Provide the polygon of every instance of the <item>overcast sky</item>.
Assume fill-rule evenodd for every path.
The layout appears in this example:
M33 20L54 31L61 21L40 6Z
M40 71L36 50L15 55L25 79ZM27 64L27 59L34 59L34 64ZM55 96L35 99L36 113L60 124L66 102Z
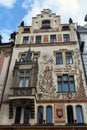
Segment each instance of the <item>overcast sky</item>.
M84 23L84 18L87 13L87 0L0 0L0 34L1 34L3 38L2 41L4 42L8 42L9 40L10 34L15 31L17 31L17 27L19 26L21 21L24 20L26 26L27 25L31 25L32 16L33 17L37 16L36 15L36 14L40 14L43 9L51 9L53 13L57 13L56 14L61 16L61 22L64 23L68 23L68 19L71 17L73 20L73 22L79 25L85 25L86 23L85 21Z

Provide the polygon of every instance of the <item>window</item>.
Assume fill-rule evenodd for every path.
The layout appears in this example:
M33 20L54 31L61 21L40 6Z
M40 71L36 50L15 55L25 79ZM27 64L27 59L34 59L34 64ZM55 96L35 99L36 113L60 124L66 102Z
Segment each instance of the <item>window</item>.
M34 61L38 61L38 54L36 52L34 55Z
M29 107L21 108L23 107L17 107L16 110L15 120L15 124L20 124L21 117L23 116L21 116L23 111L24 115L23 113L24 116L24 121L23 119L24 124L29 124L29 117L30 113L29 109L30 111Z
M70 91L74 92L75 90L74 77L75 76L69 76L69 79Z
M56 53L56 65L63 64L62 57L62 53Z
M46 20L42 21L42 28L49 29L50 27L50 20Z
M23 44L28 44L29 42L29 37L28 36L24 36L23 39Z
M22 71L24 72L20 72L19 83L19 87L29 87L29 83L30 79L29 81L30 77L30 73L25 71L26 72Z
M26 55L27 54L21 54L20 60L23 61L25 61Z
M70 104L68 107L67 105L67 120L69 124L72 123L74 123L73 112L73 108Z
M20 124L21 114L21 107L17 107L16 110L15 120L15 124Z
M52 123L52 107L51 106L47 106L46 111L46 123Z
M75 90L74 77L73 75L68 76L70 75L67 74L63 74L65 75L59 76L57 77L58 87L58 92L74 92Z
M40 106L38 108L38 113L37 117L38 115L37 119L38 117L38 122L39 124L43 124L43 108L44 107Z
M66 64L72 64L72 52L67 52L65 53L66 57Z
M62 30L64 31L69 30L69 26L62 26Z
M69 34L64 34L63 36L64 42L70 42L70 39Z
M29 122L29 107L25 107L24 110L24 124L28 124Z
M51 34L50 39L51 44L53 41L53 43L56 42L56 35L52 35Z
M36 40L35 43L39 43L37 44L41 43L41 36L36 36Z
M77 119L77 123L83 123L83 118L82 107L79 105L77 105L76 108L76 113Z

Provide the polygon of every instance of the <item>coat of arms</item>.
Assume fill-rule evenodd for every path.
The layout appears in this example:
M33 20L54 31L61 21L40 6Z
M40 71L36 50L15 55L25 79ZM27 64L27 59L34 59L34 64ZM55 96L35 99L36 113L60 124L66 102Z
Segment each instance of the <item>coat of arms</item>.
M57 117L61 118L63 115L63 109L56 109L56 113Z

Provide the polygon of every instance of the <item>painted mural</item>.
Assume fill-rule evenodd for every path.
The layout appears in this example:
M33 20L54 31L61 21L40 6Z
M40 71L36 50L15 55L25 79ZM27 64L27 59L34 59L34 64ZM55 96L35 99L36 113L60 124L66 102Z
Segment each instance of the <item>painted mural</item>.
M42 61L40 63L39 81L38 86L39 86L38 89L38 95L37 95L39 99L50 99L52 98L61 100L62 99L74 99L85 98L86 96L84 86L84 80L82 74L83 76L83 71L81 69L81 63L80 59L79 50L77 48L74 50L73 57L73 64L64 65L60 67L61 66L56 66L54 62L53 57L49 55L43 55L42 57ZM75 92L59 93L58 94L57 85L57 80L56 78L58 73L64 74L62 73L65 72L69 74L73 74L75 78ZM62 50L63 52L65 51L63 50Z
M56 86L53 79L53 66L54 62L51 56L47 55L43 55L42 57L42 61L40 63L40 70L39 74L40 72L39 78L39 82L38 95L39 97L49 99L49 98L53 98L54 96L55 91L56 93Z

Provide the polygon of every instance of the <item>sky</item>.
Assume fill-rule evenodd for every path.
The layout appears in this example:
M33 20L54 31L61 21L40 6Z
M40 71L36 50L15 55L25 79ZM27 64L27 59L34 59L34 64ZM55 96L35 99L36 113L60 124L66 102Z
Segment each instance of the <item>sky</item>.
M87 13L87 0L0 0L0 35L2 35L2 42L9 42L10 34L14 32L15 30L17 33L18 29L19 24L20 26L21 21L25 21L24 22L26 26L31 26L32 21L32 17L34 17L38 14L40 14L43 9L51 9L53 13L57 13L56 14L61 16L61 23L68 23L69 18L72 18L73 22L77 24L75 25L85 25L87 22L84 21L84 18Z

